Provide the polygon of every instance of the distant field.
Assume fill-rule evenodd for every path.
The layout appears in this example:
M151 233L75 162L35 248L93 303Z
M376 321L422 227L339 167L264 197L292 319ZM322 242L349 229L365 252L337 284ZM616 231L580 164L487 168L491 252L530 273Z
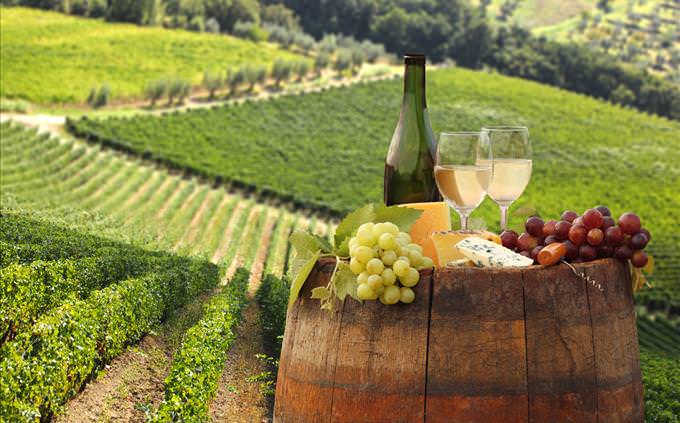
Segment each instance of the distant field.
M549 25L553 25L580 14L584 10L589 10L595 8L596 0L522 0L519 4L513 16L514 21L527 28L535 28ZM505 0L492 0L487 10L488 16L494 18L498 13ZM479 0L475 0L474 3L479 5Z
M167 164L209 177L229 180L305 204L344 212L366 202L381 200L384 155L399 112L401 81L394 80L362 84L300 96L287 96L271 100L156 117L114 118L102 121L80 120L72 122L77 133L91 139L154 158ZM565 91L518 79L459 69L430 72L428 99L434 130L473 130L485 124L514 122L529 125L534 145L534 175L526 193L517 204L534 204L543 215L556 217L564 209L582 210L600 203L608 204L617 214L631 209L640 214L654 236L652 251L657 257L656 281L674 292L670 297L676 308L680 307L680 237L676 229L680 216L680 170L677 165L680 157L676 144L680 136L680 124ZM472 217L484 217L492 229L498 226L498 208L488 199Z
M171 30L105 22L32 9L1 7L0 12L0 58L2 74L0 85L0 97L19 98L40 103L84 103L91 87L105 83L109 84L114 98L139 98L146 82L152 79L177 75L199 84L205 68L220 69L246 64L270 64L277 58L295 59L300 57L267 43L256 43L224 35L203 34L179 30Z

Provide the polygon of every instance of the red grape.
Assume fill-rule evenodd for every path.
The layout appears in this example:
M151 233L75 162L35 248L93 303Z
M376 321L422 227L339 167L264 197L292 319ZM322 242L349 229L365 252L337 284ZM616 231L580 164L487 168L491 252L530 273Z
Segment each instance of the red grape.
M579 246L585 243L588 231L586 227L582 225L573 225L569 231L569 240L576 245Z
M516 246L518 238L518 234L515 231L511 230L504 230L500 235L501 240L503 246L510 249L514 249Z
M619 245L623 243L624 239L623 233L619 227L615 226L608 228L605 232L605 242L610 245L614 246Z
M597 248L598 252L598 256L604 258L608 257L612 257L614 253L614 247L613 247L609 245L605 244L601 245Z
M617 257L616 258L624 261L630 259L632 255L632 250L626 245L621 245L617 247L616 247L614 251L614 257Z
M575 219L579 216L576 212L572 211L564 211L561 216L561 220L568 221L566 222L573 223L574 219Z
M608 207L603 205L598 205L600 206L595 207L602 215L603 216L611 216L611 213Z
M587 242L592 246L596 246L600 245L603 241L604 237L604 234L602 230L598 228L593 228L595 229L590 229L587 234Z
M538 245L532 249L531 252L531 258L535 260L533 261L537 261L537 259L539 252L545 247L542 245Z
M568 240L567 240L563 242L563 244L566 248L565 258L570 259L574 259L578 257L579 251L578 247Z
M582 217L584 225L589 229L598 228L602 225L603 221L603 215L596 209L589 209L584 213Z
M535 237L543 236L543 228L544 224L543 220L536 216L531 216L533 217L528 218L525 225L526 232Z
M555 233L555 228L557 223L558 222L554 220L550 220L546 222L545 223L542 230L543 235L547 237L547 236L554 235Z
M571 229L572 224L566 220L562 220L558 222L557 223L555 227L555 235L561 240L566 240L568 237L570 227Z
M582 216L578 216L572 223L571 221L572 225L572 226L577 225L585 226L583 222L583 220Z
M589 245L581 245L579 248L579 256L585 261L591 261L597 258L597 250L593 247Z
M646 228L642 228L641 227L640 232L645 234L647 236L648 242L652 240L651 234Z
M601 226L601 228L604 232L605 231L610 227L612 227L616 225L616 223L614 219L610 216L604 216L603 218L603 222Z
M549 245L553 243L561 241L554 235L548 235L544 240L543 245Z
M630 245L633 249L637 250L641 250L644 249L648 242L648 238L647 237L644 233L640 232L638 232L631 237L630 241Z
M524 250L523 250L519 252L519 254L526 257L531 258L531 252Z
M647 264L648 260L648 256L647 255L644 251L640 250L635 250L637 251L634 251L631 258L631 262L634 266L639 268L643 267Z
M641 227L641 223L639 217L633 213L628 212L620 216L618 220L618 224L621 229L625 234L629 234L631 235L639 231Z
M524 251L530 251L538 245L538 239L532 236L527 233L522 233L517 240L516 245L517 249Z

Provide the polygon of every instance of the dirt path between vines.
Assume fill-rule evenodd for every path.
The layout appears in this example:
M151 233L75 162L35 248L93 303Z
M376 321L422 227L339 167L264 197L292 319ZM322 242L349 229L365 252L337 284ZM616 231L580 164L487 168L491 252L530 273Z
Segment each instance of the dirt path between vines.
M237 338L229 352L226 365L219 383L216 396L210 404L209 412L214 422L247 423L271 422L271 399L263 397L260 387L260 381L253 380L255 376L260 375L268 370L266 364L256 356L264 351L262 335L258 320L259 308L252 298L244 311L242 322L237 331Z
M202 314L203 305L211 297L208 292L192 303L159 327L156 331L146 335L140 342L115 358L95 380L89 382L84 389L66 404L64 412L52 420L58 423L108 422L142 423L147 421L149 416L157 409L164 396L164 380L171 366L173 354L181 344L182 334L199 320Z

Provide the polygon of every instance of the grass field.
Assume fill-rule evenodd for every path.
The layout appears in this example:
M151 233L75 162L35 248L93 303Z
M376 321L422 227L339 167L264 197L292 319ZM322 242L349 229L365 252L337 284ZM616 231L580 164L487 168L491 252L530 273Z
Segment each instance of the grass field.
M199 84L205 69L222 70L248 63L270 65L276 58L297 59L301 57L266 43L256 43L225 35L216 35L105 22L98 20L81 18L33 9L2 7L0 11L0 57L2 76L0 83L0 97L17 98L39 103L83 103L92 87L107 83L114 99L140 98L145 84L150 80L177 75Z
M72 121L75 132L92 140L119 147L204 176L229 180L305 204L316 205L343 212L369 201L380 201L384 156L399 110L401 83L395 80L364 84L296 97L288 97L158 117ZM617 215L631 209L640 214L655 237L650 250L657 258L656 282L673 292L671 298L680 299L680 237L675 229L680 218L680 173L676 164L680 159L675 143L680 135L680 125L675 122L629 110L583 96L518 79L457 69L429 73L429 109L435 130L474 130L487 123L520 123L529 126L534 148L534 171L531 184L517 205L532 204L545 216L557 217L565 209L583 210L601 203L608 204ZM485 218L490 228L498 228L498 208L488 199L472 216ZM249 123L254 115L259 117L256 124Z
M512 20L522 26L528 28L535 28L553 25L557 24L572 17L578 16L583 10L591 10L595 8L596 1L592 0L522 0L519 4L513 15ZM501 7L505 0L491 0L487 10L487 15L493 18L497 16ZM472 4L480 4L479 0L475 0Z

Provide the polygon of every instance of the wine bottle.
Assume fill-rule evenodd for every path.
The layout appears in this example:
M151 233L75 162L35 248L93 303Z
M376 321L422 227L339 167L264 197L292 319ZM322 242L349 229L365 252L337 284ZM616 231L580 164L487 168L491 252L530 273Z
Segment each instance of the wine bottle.
M384 179L384 201L386 205L409 203L441 201L434 177L434 166L436 150L436 141L431 127L426 103L425 80L425 55L419 54L408 54L404 56L405 65L404 84L404 91L399 120L393 135L386 157Z

